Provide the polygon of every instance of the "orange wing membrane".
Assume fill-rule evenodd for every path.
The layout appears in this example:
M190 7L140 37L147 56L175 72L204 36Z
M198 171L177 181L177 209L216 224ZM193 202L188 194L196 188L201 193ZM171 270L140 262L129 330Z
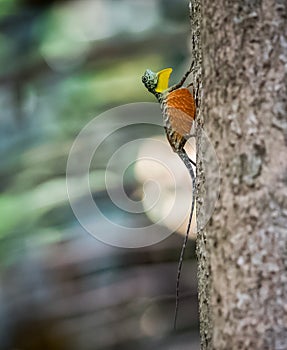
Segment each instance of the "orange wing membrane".
M191 133L191 131L195 117L195 111L196 111L194 98L190 92L187 88L180 88L168 93L162 102L162 109L164 117L166 133L169 142L174 151L177 152L183 148L187 140Z
M170 125L174 132L178 133L182 136L186 136L189 135L195 118L195 114L196 110L195 103L194 99L190 91L186 88L182 88L173 91L168 94L165 101L167 109L166 113L169 120Z

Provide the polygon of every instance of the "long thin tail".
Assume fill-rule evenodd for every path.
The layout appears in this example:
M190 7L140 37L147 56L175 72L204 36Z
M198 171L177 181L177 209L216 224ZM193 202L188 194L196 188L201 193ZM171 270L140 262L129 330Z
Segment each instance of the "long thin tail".
M182 247L179 261L177 273L176 290L176 301L174 317L174 329L176 329L177 316L178 312L179 302L179 285L182 267L185 250L189 235L190 228L194 210L195 202L195 177L193 169L191 160L189 158L184 149L181 150L177 152L177 153L184 163L189 172L190 175L192 180L192 202L190 214L187 228L186 233Z

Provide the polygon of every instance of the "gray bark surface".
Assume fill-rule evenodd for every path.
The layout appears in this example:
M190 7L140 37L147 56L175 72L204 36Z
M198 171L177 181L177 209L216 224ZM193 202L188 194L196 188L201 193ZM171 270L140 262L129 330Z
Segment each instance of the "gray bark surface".
M197 242L200 317L202 349L270 349L287 350L287 98L286 94L287 48L287 0L219 1L202 0L200 13L200 1L192 1L191 12L191 24L193 36L198 35L198 39L193 48L202 68L201 102L198 112L197 143L197 217L199 225L204 219L204 204L206 178L212 176L213 166L203 166L204 148L201 143L201 128L206 131L215 147L221 170L221 188L215 211L207 226L199 232ZM198 23L201 17L201 32L199 36ZM202 49L202 65L200 55L200 45Z

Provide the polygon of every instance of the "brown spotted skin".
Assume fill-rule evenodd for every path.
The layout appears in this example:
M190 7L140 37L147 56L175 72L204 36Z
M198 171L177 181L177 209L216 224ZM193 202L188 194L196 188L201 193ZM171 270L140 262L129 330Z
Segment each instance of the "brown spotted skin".
M190 92L187 88L180 88L169 93L163 98L161 106L164 118L165 128L168 140L171 146L175 152L181 150L184 146L188 137L189 137L193 123L195 118L195 114L196 110L194 98Z

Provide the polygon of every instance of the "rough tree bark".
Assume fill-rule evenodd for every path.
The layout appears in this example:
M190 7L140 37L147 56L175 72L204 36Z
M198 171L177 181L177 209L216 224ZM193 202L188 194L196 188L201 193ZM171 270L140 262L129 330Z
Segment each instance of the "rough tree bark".
M201 141L201 128L207 132L215 148L221 167L221 190L213 217L205 228L199 232L197 242L200 316L202 349L276 349L287 350L287 99L286 95L287 47L287 0L191 0L192 51L197 63L195 76L200 78L202 83L200 107L198 111L197 188L198 193L197 216L199 224L204 218L204 201L199 200L205 196L205 179L212 175L213 165L205 167L201 160L204 156Z

